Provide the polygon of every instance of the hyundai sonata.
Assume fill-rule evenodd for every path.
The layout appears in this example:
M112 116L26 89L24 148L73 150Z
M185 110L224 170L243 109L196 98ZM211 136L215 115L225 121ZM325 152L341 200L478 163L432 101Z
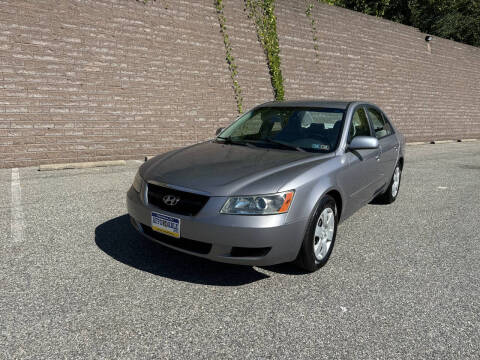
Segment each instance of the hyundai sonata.
M287 101L265 103L247 112L225 129L218 129L215 139L153 157L141 166L127 195L127 205L132 224L144 236L169 247L191 254L222 262L251 265L268 265L293 261L308 271L314 271L324 265L332 253L338 224L374 199L387 203L394 202L398 194L404 159L404 139L381 109L373 104L362 102L322 101Z

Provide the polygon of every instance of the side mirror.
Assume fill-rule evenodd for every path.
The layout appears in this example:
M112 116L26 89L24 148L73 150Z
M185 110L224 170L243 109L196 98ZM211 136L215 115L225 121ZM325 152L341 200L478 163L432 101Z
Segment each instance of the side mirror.
M357 136L352 139L352 140L348 147L351 150L372 149L377 149L379 146L378 139L374 137L368 136Z
M217 135L221 133L224 129L224 127L221 127L217 129L215 135Z

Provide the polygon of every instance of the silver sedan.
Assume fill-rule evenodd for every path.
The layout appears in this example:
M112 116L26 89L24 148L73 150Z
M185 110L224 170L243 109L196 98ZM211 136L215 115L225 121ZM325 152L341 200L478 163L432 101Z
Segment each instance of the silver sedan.
M293 261L307 271L315 271L327 262L334 245L338 224L374 199L386 203L394 202L398 194L404 159L404 139L381 109L372 104L363 102L319 101L287 101L265 103L247 112L225 129L217 129L217 136L212 140L156 156L141 166L127 195L127 205L133 226L147 238L183 252L221 262L250 265L268 265Z

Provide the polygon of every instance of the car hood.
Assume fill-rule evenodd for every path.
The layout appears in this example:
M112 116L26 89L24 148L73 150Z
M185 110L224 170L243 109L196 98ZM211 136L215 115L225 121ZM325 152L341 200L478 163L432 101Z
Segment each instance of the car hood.
M291 179L297 173L325 160L328 156L296 151L247 147L238 145L223 144L212 142L206 142L157 156L151 159L143 165L140 171L143 178L147 181L159 182L181 188L189 189L206 193L211 196L223 196L260 194L277 192L281 186Z

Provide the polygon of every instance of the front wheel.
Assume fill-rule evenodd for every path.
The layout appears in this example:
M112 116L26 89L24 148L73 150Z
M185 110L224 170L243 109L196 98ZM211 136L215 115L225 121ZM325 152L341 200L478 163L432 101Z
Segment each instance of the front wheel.
M338 219L337 209L335 201L331 196L327 195L321 199L314 212L309 222L305 236L300 250L296 260L297 265L310 272L315 271L326 264L332 252L336 235Z

